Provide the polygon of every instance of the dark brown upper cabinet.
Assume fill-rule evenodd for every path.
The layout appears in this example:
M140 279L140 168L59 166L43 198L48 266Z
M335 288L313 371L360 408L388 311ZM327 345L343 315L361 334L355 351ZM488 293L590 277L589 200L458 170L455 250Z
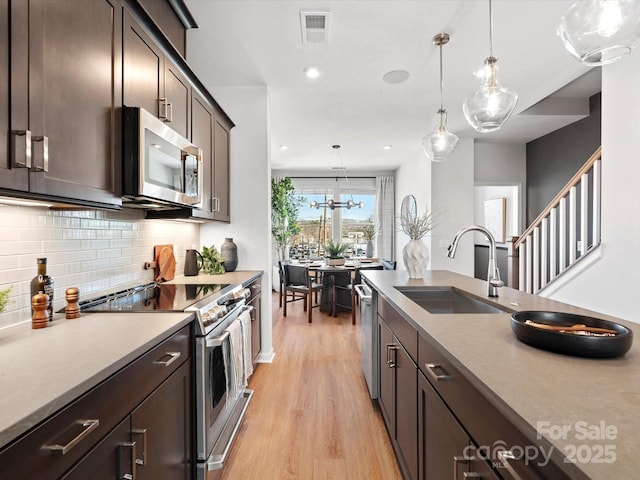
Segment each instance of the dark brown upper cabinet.
M9 124L9 4L8 0L0 0L0 187L22 184L23 189L28 188L25 171L15 170L11 170L10 140L11 140ZM15 175L15 173L21 174L21 177ZM20 177L23 181L19 182Z
M8 154L0 161L0 189L21 192L22 196L44 198L91 206L120 207L120 128L119 109L121 105L121 5L115 0L35 0L12 2L9 13L6 0L0 0L0 31L3 35L0 45L0 120L3 132L9 132L8 139L3 134L0 145ZM7 81L10 77L10 109L9 128L5 128ZM10 64L7 70L6 32L10 32Z
M214 151L213 184L213 212L215 220L226 222L230 222L230 132L233 125L223 112L219 108L216 112L214 130Z
M124 16L123 49L123 105L143 108L164 121L167 125L185 138L189 138L190 128L190 103L191 89L190 82L177 66L166 56L158 45L130 13L125 12Z
M202 149L204 176L202 201L198 207L192 209L192 215L197 218L213 220L213 215L212 211L214 201L212 193L213 183L213 153L214 145L213 141L214 121L214 108L200 95L193 90L192 101L192 132L191 139L192 143Z

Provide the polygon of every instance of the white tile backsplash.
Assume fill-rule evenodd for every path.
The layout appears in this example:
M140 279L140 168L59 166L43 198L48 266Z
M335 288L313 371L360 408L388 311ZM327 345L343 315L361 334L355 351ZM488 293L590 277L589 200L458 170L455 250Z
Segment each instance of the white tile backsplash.
M0 205L0 291L12 286L7 308L0 315L0 328L31 320L30 303L30 282L37 272L36 258L47 257L47 273L54 278L55 286L54 311L65 307L64 293L67 287L79 287L81 300L124 288L153 281L153 270L143 270L144 263L153 260L153 246L160 244L173 244L177 264L176 275L183 273L185 250L199 244L199 224L158 220L145 220L143 213L135 210L125 210L117 212L88 210L50 210L43 208Z

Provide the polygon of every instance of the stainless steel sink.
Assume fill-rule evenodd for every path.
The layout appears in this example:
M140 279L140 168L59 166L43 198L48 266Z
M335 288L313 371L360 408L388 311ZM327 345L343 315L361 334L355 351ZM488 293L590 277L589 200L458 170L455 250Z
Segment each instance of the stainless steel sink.
M436 314L504 313L511 313L511 311L499 308L453 287L444 286L440 287L394 287L401 293L430 313Z

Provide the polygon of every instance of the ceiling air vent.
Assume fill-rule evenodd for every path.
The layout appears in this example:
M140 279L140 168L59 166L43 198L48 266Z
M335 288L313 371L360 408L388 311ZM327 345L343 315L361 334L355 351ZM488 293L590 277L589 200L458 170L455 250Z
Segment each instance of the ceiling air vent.
M302 44L328 44L328 37L330 18L330 12L300 12L302 39Z

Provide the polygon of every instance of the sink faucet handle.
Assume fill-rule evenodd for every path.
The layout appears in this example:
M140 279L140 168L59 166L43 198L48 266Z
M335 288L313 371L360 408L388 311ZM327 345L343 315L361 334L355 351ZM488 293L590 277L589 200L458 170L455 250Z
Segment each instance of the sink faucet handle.
M496 287L500 287L504 286L504 282L498 278L499 279L491 279L489 282L492 286Z

